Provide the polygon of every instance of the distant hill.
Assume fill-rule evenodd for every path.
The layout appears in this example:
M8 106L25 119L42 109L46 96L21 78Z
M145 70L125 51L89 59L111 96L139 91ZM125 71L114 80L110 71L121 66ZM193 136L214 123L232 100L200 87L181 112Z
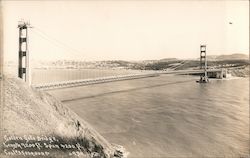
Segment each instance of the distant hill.
M208 55L207 58L209 60L249 60L249 55L245 54L232 54L230 55Z
M175 58L163 58L165 59L161 59L158 61L162 62L175 61L179 59Z

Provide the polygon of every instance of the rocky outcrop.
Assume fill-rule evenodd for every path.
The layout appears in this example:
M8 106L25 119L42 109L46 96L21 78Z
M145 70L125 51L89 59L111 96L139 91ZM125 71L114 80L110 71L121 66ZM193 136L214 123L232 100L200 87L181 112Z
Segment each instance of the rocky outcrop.
M245 67L241 67L228 70L228 74L229 72L232 76L239 77L249 77L250 73L249 70L249 66L243 66Z

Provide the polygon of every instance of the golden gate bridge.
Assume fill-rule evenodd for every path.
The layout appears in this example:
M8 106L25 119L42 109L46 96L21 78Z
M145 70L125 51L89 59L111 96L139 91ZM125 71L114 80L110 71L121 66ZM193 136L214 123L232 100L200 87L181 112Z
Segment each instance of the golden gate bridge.
M154 77L158 76L162 74L199 74L201 79L197 81L200 83L207 83L210 76L218 78L223 78L226 74L226 69L208 69L207 64L206 49L206 45L200 45L200 70L176 70L180 67L191 61L187 60L183 60L177 65L170 66L168 71L163 71L143 72L131 74L125 74L110 76L82 79L65 81L39 84L32 84L31 73L32 73L30 63L28 45L28 29L31 28L30 30L35 33L42 38L48 41L52 42L58 47L63 47L71 51L69 54L75 56L80 54L81 52L73 48L66 45L62 42L54 38L50 37L40 29L36 27L31 27L29 22L20 21L18 25L19 33L19 48L18 55L19 53L18 64L18 77L21 78L30 85L35 88L39 90L47 90L59 88L65 88L70 87L79 86L109 82L125 80L142 78L149 77ZM73 51L76 54L72 54Z

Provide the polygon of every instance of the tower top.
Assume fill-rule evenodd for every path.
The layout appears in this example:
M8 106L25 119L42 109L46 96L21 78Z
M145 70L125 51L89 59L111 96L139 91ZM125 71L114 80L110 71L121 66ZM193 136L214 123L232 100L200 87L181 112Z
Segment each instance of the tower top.
M30 27L30 22L28 21L24 21L23 19L19 21L18 22L18 28L22 28L25 29L29 27L30 29L31 25Z

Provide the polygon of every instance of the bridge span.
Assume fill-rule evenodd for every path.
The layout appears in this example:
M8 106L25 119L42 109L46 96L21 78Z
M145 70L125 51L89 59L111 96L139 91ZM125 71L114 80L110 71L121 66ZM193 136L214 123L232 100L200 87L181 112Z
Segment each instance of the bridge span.
M18 62L18 77L22 79L30 85L35 88L39 90L47 90L61 88L65 88L70 87L87 85L94 84L109 82L134 79L149 77L153 77L157 76L161 74L185 74L189 75L200 74L200 78L199 82L204 83L208 82L208 77L223 78L226 74L223 69L208 69L207 63L206 50L206 45L200 45L200 70L176 70L186 64L193 60L184 60L178 63L178 65L174 65L167 68L171 69L168 71L151 71L134 74L103 77L89 79L73 80L65 81L61 82L47 83L36 85L32 85L31 80L31 71L29 54L28 45L28 28L35 28L30 26L30 23L22 20L18 23L19 35L18 41L19 39ZM51 38L46 35L47 34L42 32L43 36L44 34L47 40ZM56 39L57 43L58 45L58 41ZM74 65L74 61L73 64L70 66ZM78 66L77 64L76 62L76 66Z
M112 76L95 78L76 80L64 81L60 82L48 83L33 85L31 86L39 90L50 90L54 89L65 88L81 86L87 85L98 84L102 83L118 81L135 79L151 77L155 77L160 75L161 74L167 74L186 75L191 75L200 74L204 73L204 70L171 70L167 71L156 71L137 73L139 74L120 75ZM223 78L223 77L225 74L226 73L224 69L209 69L207 70L208 74L208 77L219 78Z

